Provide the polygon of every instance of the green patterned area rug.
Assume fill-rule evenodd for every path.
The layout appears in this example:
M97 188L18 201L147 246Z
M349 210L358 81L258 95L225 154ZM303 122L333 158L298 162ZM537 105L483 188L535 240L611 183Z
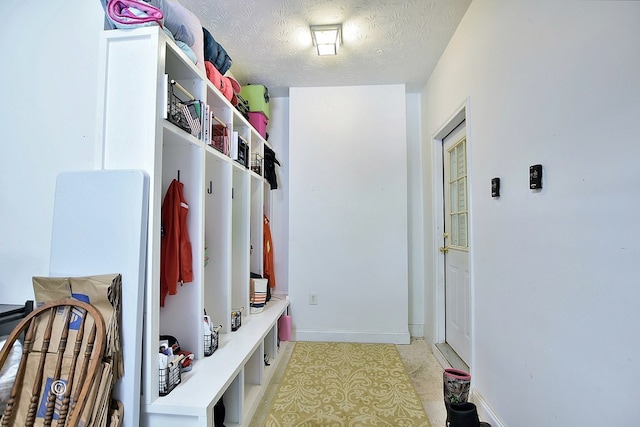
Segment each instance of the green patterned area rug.
M430 425L420 400L412 384L395 345L382 344L296 342L293 351L265 422L265 427L359 427L376 426L399 427L429 427Z

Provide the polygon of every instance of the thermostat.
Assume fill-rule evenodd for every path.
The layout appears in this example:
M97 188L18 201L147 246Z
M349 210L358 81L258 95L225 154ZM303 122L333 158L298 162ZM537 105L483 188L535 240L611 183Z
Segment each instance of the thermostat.
M541 164L538 164L530 166L529 173L530 185L530 189L542 189L542 178L543 170Z

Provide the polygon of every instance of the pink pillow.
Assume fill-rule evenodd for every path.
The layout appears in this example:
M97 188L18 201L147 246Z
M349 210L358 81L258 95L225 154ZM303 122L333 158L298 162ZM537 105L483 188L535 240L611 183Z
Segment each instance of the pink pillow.
M201 69L202 72L206 74L204 59L204 41L203 30L200 19L176 0L166 1L166 5L172 9L176 16L177 20L182 22L191 32L195 39L194 44L190 46L194 53L197 59L196 66Z
M222 75L215 67L211 62L205 60L205 65L207 77L219 91L223 92Z
M223 76L210 61L205 61L206 74L208 78L213 84L223 95L226 98L235 106L238 104L237 96L240 92L241 88L240 84L233 78L229 76Z

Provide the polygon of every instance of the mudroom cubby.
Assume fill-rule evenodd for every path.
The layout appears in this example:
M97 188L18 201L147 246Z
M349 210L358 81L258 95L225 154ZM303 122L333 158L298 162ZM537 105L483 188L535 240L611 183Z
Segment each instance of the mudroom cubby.
M288 308L288 297L276 294L261 313L251 314L249 300L250 273L263 274L263 218L270 213L270 190L261 167L252 167L252 160L261 158L268 143L248 122L162 30L154 26L136 29L104 31L101 41L97 146L99 169L142 169L150 178L142 370L141 425L154 426L177 422L181 426L213 427L213 407L223 395L227 414L225 425L246 426L264 393L278 358L278 319ZM161 308L161 211L165 195L174 179L182 184L184 198L188 205L187 226L192 249L193 281L177 285L177 294L167 296ZM159 396L157 355L160 334L177 337L181 348L194 354L191 372L182 372L181 383L166 396ZM221 325L217 350L205 357L203 316L205 312L216 326ZM194 125L194 120L182 121L187 116L174 116L171 101L174 89L181 91L181 101L191 104L193 116L200 119L201 129ZM237 330L232 330L231 312L242 311L242 324ZM240 139L247 149L242 157L232 148ZM214 134L228 136L217 144L213 140ZM266 354L271 366L265 366Z
M220 347L210 357L206 357L196 362L191 372L183 373L181 384L166 396L159 397L149 404L143 404L141 425L146 426L168 425L169 421L179 423L180 427L213 427L213 408L221 397L226 409L225 427L247 426L260 402L280 360L277 339L277 320L286 310L289 301L283 296L276 296L269 302L262 313L248 316L237 331L220 335ZM268 355L270 366L264 366L264 353Z

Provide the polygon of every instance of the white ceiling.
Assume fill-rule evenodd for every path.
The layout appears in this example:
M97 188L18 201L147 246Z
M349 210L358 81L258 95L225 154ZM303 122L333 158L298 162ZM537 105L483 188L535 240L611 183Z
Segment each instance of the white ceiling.
M263 84L268 87L272 96L287 96L289 87L314 87L352 85L406 84L407 92L416 92L422 89L472 0L215 0L179 0L182 4L198 16L202 24L226 50L233 60L232 73L241 84ZM312 44L309 25L343 24L343 43L337 56L318 56Z

